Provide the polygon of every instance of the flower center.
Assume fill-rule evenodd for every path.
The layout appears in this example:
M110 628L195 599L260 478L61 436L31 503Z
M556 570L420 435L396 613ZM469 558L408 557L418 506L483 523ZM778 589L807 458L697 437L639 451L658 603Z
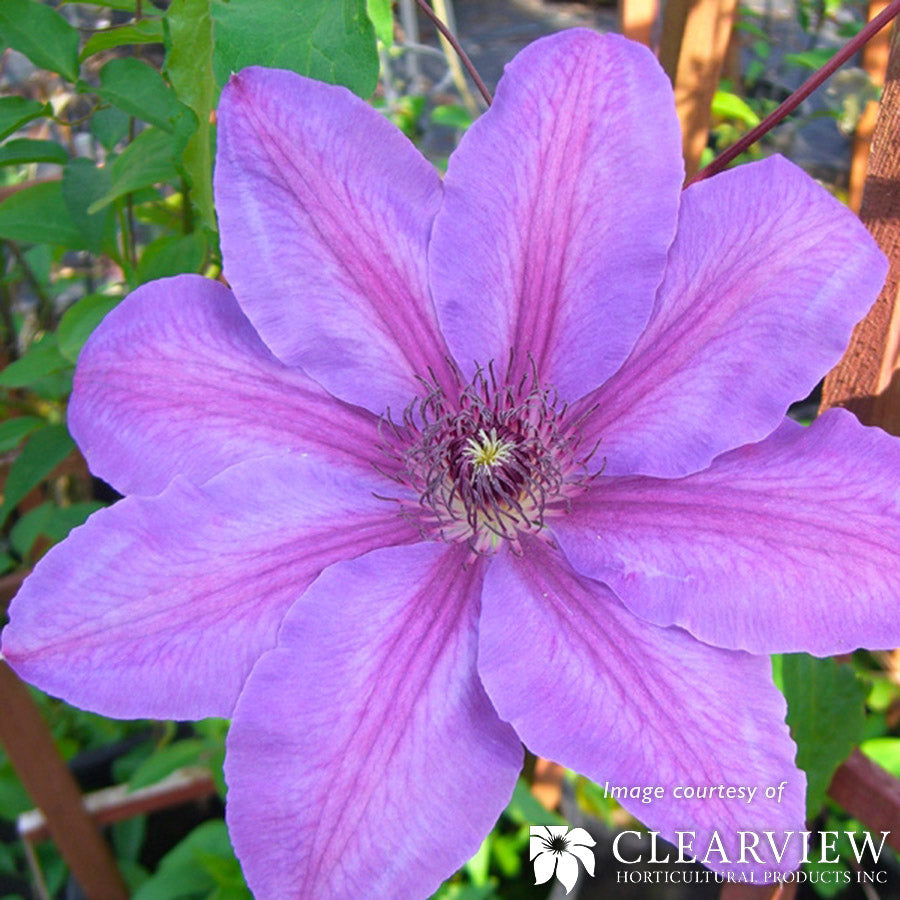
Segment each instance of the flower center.
M541 535L547 517L565 513L571 496L582 488L586 480L584 461L578 454L577 423L565 424L566 405L559 403L555 390L540 385L534 372L514 384L498 381L492 366L478 371L470 384L461 384L453 397L432 382L424 382L430 391L407 408L400 423L385 419L389 428L385 449L395 463L396 479L414 490L420 498L418 505L404 504L407 515L414 516L424 535L433 539L465 541L478 553L494 552L505 540L517 547L522 533Z
M549 843L549 850L557 854L568 851L568 842L566 838L556 834Z
M515 445L511 442L507 442L498 438L496 428L492 428L490 434L481 429L477 438L469 438L464 452L468 455L476 467L480 466L491 468L504 463L508 463L511 458L511 452Z

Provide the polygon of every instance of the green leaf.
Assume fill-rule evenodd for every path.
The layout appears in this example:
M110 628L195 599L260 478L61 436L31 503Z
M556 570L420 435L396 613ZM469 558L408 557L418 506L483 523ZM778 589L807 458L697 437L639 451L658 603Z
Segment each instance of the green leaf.
M157 18L147 18L142 20L96 32L86 43L80 54L79 59L83 61L92 55L101 51L117 47L124 46L163 42L163 29L161 20Z
M813 70L817 70L829 62L836 52L838 48L820 48L797 53L789 53L784 55L784 62L791 65Z
M10 468L4 487L3 503L0 507L0 523L4 522L15 507L31 490L39 484L71 453L75 446L64 425L47 425L33 433Z
M817 814L824 801L827 788L835 771L858 743L865 727L865 700L869 690L848 665L839 664L832 659L818 659L805 654L791 654L780 657L782 689L788 703L787 721L798 747L797 764L807 773L807 812L810 819Z
M0 818L15 821L16 817L33 806L29 796L8 765L0 768Z
M212 12L215 23L214 67L219 84L224 83L231 73L249 65L259 65L285 68L322 81L344 85L362 97L369 97L377 84L378 60L374 29L366 13L366 0L279 0L213 0Z
M4 138L35 118L51 114L52 110L49 104L42 104L35 101L18 96L0 97L0 139Z
M0 453L5 453L15 449L29 434L46 423L43 419L31 416L21 416L0 422Z
M212 229L216 227L212 188L212 133L209 116L215 104L216 88L213 70L213 38L210 0L173 0L166 14L166 57L165 70L177 97L194 112L197 122L196 129L187 142L182 158L186 177L191 189L191 199L203 224Z
M115 245L115 217L113 208L107 208L92 214L88 210L96 201L108 194L112 186L110 169L106 167L98 167L91 160L84 158L74 158L66 165L63 172L62 187L63 198L72 219L79 229L84 241L93 252L98 253L106 251L112 255L117 252Z
M716 91L712 103L712 114L720 118L737 120L752 128L759 124L761 120L757 114L740 96L728 91Z
M163 858L156 872L140 887L132 900L171 900L193 898L197 896L206 896L217 887L210 872L201 866L201 861L211 856L227 859L234 857L224 821L220 820L207 821L196 828Z
M104 7L116 10L135 12L136 6L136 0L63 0L63 2L76 2L96 6Z
M137 768L129 781L129 791L134 791L160 781L177 770L186 766L200 764L206 750L204 742L194 739L186 739L169 744L157 750Z
M147 246L140 260L137 271L137 279L140 283L184 273L197 273L205 260L206 254L206 242L202 233L194 232L187 235L161 237Z
M472 123L472 114L466 109L460 105L448 104L435 107L431 114L431 122L434 124L452 127L459 129L467 129Z
M0 146L0 166L29 163L50 163L62 165L68 161L69 156L66 150L61 145L54 141L47 140L13 139Z
M372 23L377 37L386 47L391 47L393 43L393 23L392 0L367 0L367 14Z
M0 33L7 44L25 55L38 67L57 72L73 83L78 77L78 52L79 34L58 12L48 6L35 0L3 0L0 4Z
M124 860L137 861L145 838L147 827L147 815L139 815L115 823L111 826L112 840L118 862Z
M171 89L157 70L147 63L135 58L112 59L100 70L100 85L95 92L103 99L129 114L159 128L170 132L174 130L174 122L183 109Z
M27 557L39 537L45 536L55 543L62 541L72 529L82 524L93 513L104 506L101 502L81 502L61 507L49 501L22 515L10 532L10 542L12 547L23 559Z
M118 143L127 137L129 129L129 116L121 110L113 106L109 106L95 111L91 117L90 125L91 131L96 138L107 151L112 151Z
M84 237L69 213L63 198L61 181L53 181L30 186L14 193L0 204L0 237L18 242L35 243L47 243L62 246L68 249L89 249Z
M860 746L860 750L871 759L896 777L900 779L900 738L894 737L878 737L863 742Z
M112 185L107 193L88 207L88 213L93 214L121 197L138 189L169 181L177 177L177 172L174 160L176 145L173 135L156 128L150 128L140 133L115 161L112 166Z
M557 814L548 810L534 797L526 781L521 778L517 782L511 799L505 813L515 824L562 824L565 820Z
M47 334L39 341L32 344L21 358L8 365L0 374L0 386L8 388L26 387L54 373L70 367L72 362L61 354L54 334Z
M82 348L90 336L105 316L120 302L122 298L100 294L91 294L79 300L62 315L57 331L57 339L60 353L72 363L76 362Z

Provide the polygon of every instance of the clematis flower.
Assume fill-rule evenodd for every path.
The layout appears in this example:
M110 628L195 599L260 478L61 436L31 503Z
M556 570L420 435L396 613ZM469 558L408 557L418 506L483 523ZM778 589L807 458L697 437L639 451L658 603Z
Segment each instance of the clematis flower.
M591 849L596 843L587 831L582 828L575 828L570 831L566 825L546 825L536 827L532 826L530 830L529 852L535 873L535 884L542 884L550 881L554 874L566 889L566 894L570 893L577 880L580 860L588 874L594 876L594 855Z
M394 127L349 92L281 71L251 68L231 77L220 105L215 188L228 287L189 275L142 286L108 316L81 354L68 423L94 472L127 495L48 553L13 602L2 651L21 677L75 704L115 717L233 717L226 757L230 835L257 897L425 897L475 851L511 795L524 745L603 784L666 787L664 799L624 804L664 836L690 830L701 849L717 836L726 852L706 861L733 873L793 869L800 856L789 832L803 829L805 788L766 653L801 651L825 654L900 644L897 484L900 443L837 409L805 429L783 417L838 359L885 277L885 260L855 218L796 167L777 157L734 169L683 191L679 133L669 82L646 49L616 37L575 30L533 43L508 66L491 109L468 130L442 179ZM674 799L675 786L754 785L755 799ZM783 855L764 845L739 862L739 832L771 830ZM764 788L785 783L780 799L766 799Z

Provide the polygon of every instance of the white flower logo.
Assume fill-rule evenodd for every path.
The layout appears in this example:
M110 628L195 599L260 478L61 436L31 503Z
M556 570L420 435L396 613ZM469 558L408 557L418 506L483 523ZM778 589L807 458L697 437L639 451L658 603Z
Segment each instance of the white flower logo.
M545 825L543 826L530 826L530 857L534 865L536 885L545 883L551 879L555 872L557 879L565 886L567 895L576 883L579 874L578 861L580 859L590 877L594 875L594 857L591 849L596 843L584 828L574 828L570 832L567 825Z

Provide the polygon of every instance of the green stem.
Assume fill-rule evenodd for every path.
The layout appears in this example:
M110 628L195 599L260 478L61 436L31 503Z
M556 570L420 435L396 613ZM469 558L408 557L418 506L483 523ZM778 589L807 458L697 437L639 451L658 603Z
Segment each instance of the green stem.
M37 306L38 322L43 329L50 329L54 326L55 311L52 299L43 288L27 261L24 255L15 243L8 240L7 244L16 261L21 268L26 279L37 297Z
M182 207L182 228L185 235L192 233L194 229L194 216L190 198L189 188L186 179L182 176L181 183Z
M12 300L6 280L6 257L2 250L3 245L0 241L0 321L4 330L4 345L7 357L10 362L18 359L18 345L14 318L12 312Z

